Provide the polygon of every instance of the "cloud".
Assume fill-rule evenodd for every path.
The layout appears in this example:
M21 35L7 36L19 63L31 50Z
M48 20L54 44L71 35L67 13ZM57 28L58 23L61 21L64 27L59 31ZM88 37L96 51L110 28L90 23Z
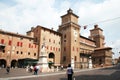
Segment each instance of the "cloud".
M72 0L10 0L12 1L12 5L7 2L1 2L0 0L0 28L1 28L8 31L21 33L24 34L29 30L30 30L31 27L39 25L49 28L53 28L52 27L56 30L57 30L59 25L61 24L61 20L60 16L61 16L67 13L66 11L70 8L72 8L74 13L78 15L79 17L79 23L81 26L86 25L88 25L87 29L85 31L82 26L80 31L83 36L88 37L89 35L89 30L92 29L93 29L93 25L97 23L101 29L102 28L104 31L106 45L111 45L111 42L118 43L113 46L114 47L119 47L119 45L120 35L118 35L120 28L120 24L119 23L120 19L112 21L101 23L99 22L108 19L114 18L116 17L120 17L120 10L118 10L120 7L119 2L120 4L120 0L99 0L101 1L95 0L80 0L76 1Z
M29 0L30 1L26 0L16 0L16 2L17 4L13 6L5 8L2 11L1 9L0 18L0 24L1 24L3 29L8 30L9 27L10 29L10 31L14 32L25 33L28 29L29 31L30 27L34 26L39 25L46 27L51 28L57 25L58 25L59 21L58 16L59 18L59 14L55 11L54 7L52 7L54 3L54 0L49 0L51 1L45 0L33 0L35 1L31 0L33 1Z
M120 55L119 51L120 53L120 39L118 40L112 41L109 46L110 46L114 49L111 50L114 52L114 58L118 58Z
M78 14L80 18L79 19L79 23L81 26L88 25L87 29L88 28L86 31L91 30L89 29L93 29L94 24L98 24L100 28L102 28L104 31L104 35L109 37L109 38L114 35L119 36L120 35L116 35L116 32L119 32L120 26L119 28L120 24L119 23L120 19L112 21L104 22L100 22L102 21L112 19L118 17L120 17L120 11L117 9L120 8L120 4L119 6L120 0L104 0L103 2L99 3L97 3L97 4L88 0L85 1L84 3L84 1L80 3L77 3L75 7L77 7L77 9L76 9ZM86 36L90 36L89 35L88 31L87 33L83 30L82 29L81 34L84 34L84 32ZM111 29L113 30L111 34ZM113 37L116 38L115 36Z
M120 11L118 10L120 7L119 2L120 4L120 0L104 0L103 2L97 3L91 2L93 1L85 0L87 1L83 1L80 3L76 3L75 7L77 7L76 11L77 11L78 16L79 14L79 23L81 26L88 25L87 29L85 31L82 26L81 28L81 34L84 36L88 37L90 35L89 32L90 29L93 29L94 24L98 24L101 29L103 29L103 33L105 37L105 40L106 46L110 46L112 47L114 52L117 53L118 50L114 49L114 48L118 48L120 51L120 37L119 33L120 27L119 28L120 24L120 19L112 20L110 22L110 19L113 19L117 17L120 17ZM105 20L108 20L108 22L101 22ZM114 57L118 57L118 53L117 55Z

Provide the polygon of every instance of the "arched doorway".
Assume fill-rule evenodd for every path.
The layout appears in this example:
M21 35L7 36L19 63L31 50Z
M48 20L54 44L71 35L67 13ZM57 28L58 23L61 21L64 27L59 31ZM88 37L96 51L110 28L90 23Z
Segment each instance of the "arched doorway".
M19 68L23 68L24 66L24 60L20 59L18 59L18 66Z
M2 59L0 59L0 67L5 68L6 66L6 60Z
M49 53L49 60L48 65L50 69L51 67L52 66L53 66L55 62L55 57L54 53Z
M12 60L11 63L11 67L15 68L16 66L17 68L17 61L16 60Z
M100 57L99 61L99 65L103 64L102 63L102 59Z

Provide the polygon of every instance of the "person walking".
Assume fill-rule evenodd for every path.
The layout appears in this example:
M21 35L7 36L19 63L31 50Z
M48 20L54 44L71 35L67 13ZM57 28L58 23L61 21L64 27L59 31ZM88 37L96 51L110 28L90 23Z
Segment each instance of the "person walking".
M8 75L10 71L10 66L7 66L6 69Z
M34 71L33 70L33 66L31 64L30 68L30 72Z
M40 68L38 64L36 66L36 73L37 75Z
M36 65L34 68L34 75L37 75L40 68L39 65Z
M66 71L68 80L72 80L72 77L74 73L72 68L70 63L69 65L68 63L67 72Z
M37 75L37 69L35 65L34 68L34 75Z

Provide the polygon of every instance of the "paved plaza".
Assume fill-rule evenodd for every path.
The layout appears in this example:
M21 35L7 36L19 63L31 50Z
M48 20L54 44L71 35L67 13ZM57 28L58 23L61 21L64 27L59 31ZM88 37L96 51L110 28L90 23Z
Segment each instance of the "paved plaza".
M65 70L61 71L54 72L42 73L39 72L38 75L33 75L33 71L32 73L28 72L26 72L26 70L21 68L17 68L15 69L11 69L10 73L8 74L6 74L6 70L4 69L0 69L0 80L49 80L47 79L52 80L67 80L67 78ZM120 75L119 77L120 69L120 65L118 65L120 64L116 65L113 67L102 68L90 69L74 70L75 72L74 74L75 80L120 80Z

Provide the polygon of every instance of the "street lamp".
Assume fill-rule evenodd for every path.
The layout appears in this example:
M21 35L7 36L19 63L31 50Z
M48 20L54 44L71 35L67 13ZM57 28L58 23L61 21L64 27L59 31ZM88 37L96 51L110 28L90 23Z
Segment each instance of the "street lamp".
M11 55L10 51L6 52L8 53L7 56L7 66L10 66L10 53Z
M119 55L119 59L118 62L120 62L120 57ZM120 54L120 52L118 53Z

